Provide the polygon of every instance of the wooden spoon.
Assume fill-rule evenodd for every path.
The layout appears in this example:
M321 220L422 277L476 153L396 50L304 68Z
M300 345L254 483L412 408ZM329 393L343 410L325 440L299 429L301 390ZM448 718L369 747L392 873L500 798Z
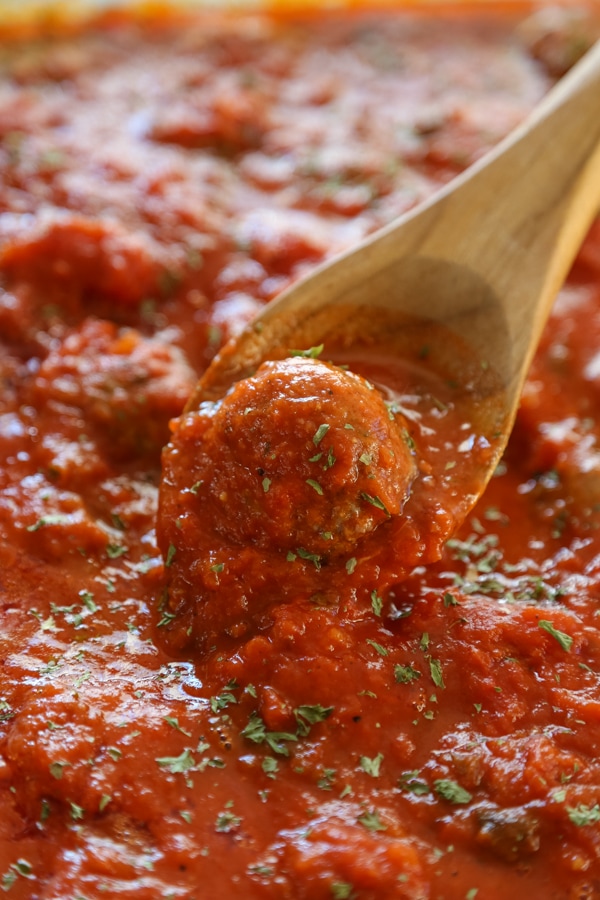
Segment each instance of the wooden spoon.
M253 374L263 360L285 357L290 349L366 339L377 341L416 320L457 336L481 364L471 368L469 403L478 387L480 396L489 396L490 427L495 439L483 465L479 466L456 521L464 517L483 491L506 444L515 418L522 386L550 307L600 206L600 42L550 92L530 117L494 150L424 204L385 227L353 249L324 264L282 293L240 336L221 351L198 384L186 410L196 410L202 402L219 400L235 382ZM444 342L449 355L453 344Z

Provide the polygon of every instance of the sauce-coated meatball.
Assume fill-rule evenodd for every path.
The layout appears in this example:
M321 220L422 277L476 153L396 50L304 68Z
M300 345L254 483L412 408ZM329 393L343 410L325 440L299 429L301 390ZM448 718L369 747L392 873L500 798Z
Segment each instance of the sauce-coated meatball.
M312 553L327 554L343 553L390 516L400 514L415 470L409 448L396 424L392 422L382 396L364 378L310 357L263 363L255 376L239 383L218 406L202 410L179 431L177 441L196 440L197 429L201 430L200 460L204 462L205 493L210 497L214 526L219 533L235 541L288 550L303 548Z

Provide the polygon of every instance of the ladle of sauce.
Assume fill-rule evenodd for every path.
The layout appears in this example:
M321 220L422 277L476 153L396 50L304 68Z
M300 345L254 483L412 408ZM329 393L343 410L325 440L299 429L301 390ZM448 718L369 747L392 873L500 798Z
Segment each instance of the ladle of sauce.
M176 647L193 638L204 647L221 632L238 638L275 603L299 597L322 603L338 602L340 578L377 607L380 593L419 564L439 559L444 544L480 497L505 448L516 413L522 386L551 304L600 205L600 43L565 76L521 127L489 154L430 200L290 287L218 355L199 382L165 452L157 531L169 575L164 611Z

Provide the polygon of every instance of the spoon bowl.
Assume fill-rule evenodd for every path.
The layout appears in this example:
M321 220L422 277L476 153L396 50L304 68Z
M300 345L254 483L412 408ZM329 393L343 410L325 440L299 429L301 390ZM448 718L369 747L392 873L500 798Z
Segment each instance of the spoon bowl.
M423 344L430 342L433 325L442 326L454 339L437 341L436 353L444 356L445 367L459 375L469 361L468 393L489 399L485 431L494 435L494 447L462 511L465 516L487 484L506 445L514 421L523 383L551 305L600 206L600 44L596 44L547 96L528 119L490 153L427 202L383 228L356 247L326 263L285 291L215 358L189 400L188 411L206 400L219 400L234 383L253 374L264 360L285 357L291 349L352 342L387 343L415 327Z

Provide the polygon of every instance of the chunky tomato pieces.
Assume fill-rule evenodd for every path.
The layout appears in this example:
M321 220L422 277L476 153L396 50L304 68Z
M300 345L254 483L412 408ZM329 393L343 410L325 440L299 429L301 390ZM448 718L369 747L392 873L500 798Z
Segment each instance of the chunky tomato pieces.
M0 888L15 900L263 898L388 900L523 900L540 897L570 900L600 897L600 674L598 509L600 232L594 227L550 321L531 374L510 448L477 509L448 544L437 491L463 489L444 458L435 485L412 471L429 452L428 429L451 423L453 386L442 382L416 401L404 383L402 408L392 412L412 441L392 432L385 403L359 387L350 407L328 402L352 377L311 359L265 368L219 406L185 414L164 459L164 477L179 489L161 497L159 553L156 535L162 448L196 380L219 347L290 281L422 199L481 155L521 119L599 30L597 17L583 9L535 13L493 4L488 11L333 13L319 17L215 16L136 21L113 14L78 32L3 43L0 92ZM392 512L407 512L420 482L431 514L440 515L438 563L425 567L419 520L400 536L371 496ZM291 417L290 372L298 369L313 385L308 413ZM220 601L215 620L189 597L189 572ZM465 430L464 453L485 452ZM417 346L411 366L424 363L428 348ZM377 382L376 361L360 374Z

